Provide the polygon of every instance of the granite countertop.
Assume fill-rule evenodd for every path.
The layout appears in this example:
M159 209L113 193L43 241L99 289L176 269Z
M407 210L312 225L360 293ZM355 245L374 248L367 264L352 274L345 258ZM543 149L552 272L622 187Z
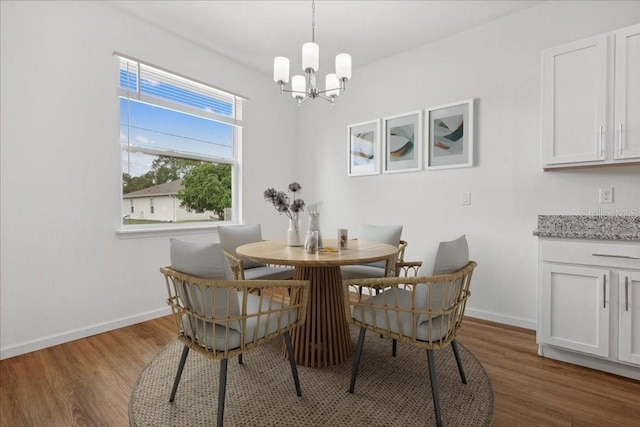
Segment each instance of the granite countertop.
M538 227L533 236L545 237L610 240L635 241L640 241L640 216L570 215L538 215Z

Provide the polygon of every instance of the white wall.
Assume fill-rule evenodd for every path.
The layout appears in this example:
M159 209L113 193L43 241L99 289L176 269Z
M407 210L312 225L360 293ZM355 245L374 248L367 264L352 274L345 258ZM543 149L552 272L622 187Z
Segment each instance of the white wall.
M300 130L300 160L302 185L314 183L313 197L323 201L322 226L323 236L333 237L339 226L356 230L358 223L404 224L403 238L409 242L405 259L425 261L425 272L430 273L438 242L467 234L471 255L478 263L467 314L531 328L535 328L537 275L537 239L533 236L538 214L580 214L586 209L640 208L640 167L631 167L545 172L540 169L540 54L542 49L640 22L640 2L544 2L521 12L365 67L355 69L347 90L330 109L323 103L306 103L301 111ZM469 168L347 178L347 125L463 100L476 98L475 127L476 167ZM597 195L599 186L615 187L615 205L599 205ZM471 192L471 206L461 206L461 192Z
M321 227L327 238L341 225L354 229L359 222L404 224L408 259L423 259L429 269L438 241L467 233L473 258L479 261L469 313L532 328L535 320L536 276L536 239L532 236L537 214L578 214L583 209L597 209L597 187L615 186L616 203L608 208L640 206L639 168L626 168L542 173L539 167L540 49L640 22L640 2L552 2L354 71L354 79L333 108L322 102L305 103L300 110L290 98L280 96L270 76L256 72L134 18L103 2L1 2L0 204L0 357L7 357L164 314L165 292L158 267L168 262L168 236L122 239L115 234L120 218L120 156L118 140L117 65L111 53L116 50L246 96L250 98L243 164L244 223L261 223L265 238L283 238L288 223L261 199L267 186L282 188L295 179L303 185L305 201L323 200ZM477 166L473 168L351 178L346 177L346 125L475 97ZM177 236L192 241L218 241L215 232ZM472 206L460 206L460 192L472 192ZM89 207L80 213L77 206Z
M118 135L117 62L111 53L115 50L248 97L248 128L244 133L244 221L258 223L262 217L274 220L263 227L266 238L284 235L287 225L261 198L265 185L285 186L292 177L296 133L297 105L283 102L270 76L256 72L134 18L103 2L1 2L1 209L0 354L2 358L158 316L166 310L164 282L157 268L168 263L168 236L122 239L115 234L120 221L120 152ZM193 241L217 241L216 232L180 236Z

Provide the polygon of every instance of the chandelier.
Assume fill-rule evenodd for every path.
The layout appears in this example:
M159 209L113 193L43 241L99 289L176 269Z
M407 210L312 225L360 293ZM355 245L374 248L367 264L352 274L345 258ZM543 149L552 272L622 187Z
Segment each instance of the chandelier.
M280 94L286 92L291 93L293 98L297 99L300 105L309 98L313 99L320 98L333 103L340 92L345 90L346 81L351 78L351 55L344 53L338 54L335 59L335 73L327 74L325 78L325 90L319 90L316 84L316 73L319 68L319 46L315 42L315 1L312 1L312 41L302 45L302 69L306 75L294 75L291 79L291 89L286 89L286 85L289 81L289 73L290 63L288 58L279 56L274 59L274 80L280 87Z

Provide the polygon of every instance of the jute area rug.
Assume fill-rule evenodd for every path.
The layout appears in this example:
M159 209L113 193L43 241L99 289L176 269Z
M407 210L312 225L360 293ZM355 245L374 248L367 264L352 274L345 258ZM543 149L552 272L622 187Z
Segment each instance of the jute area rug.
M283 340L277 339L244 354L244 365L239 365L236 358L229 361L224 422L226 426L435 426L435 420L426 352L399 342L397 358L391 357L391 341L368 331L366 337L354 394L348 393L351 368L351 362L327 368L298 367L303 397L296 396L289 363L283 356ZM214 426L216 417L219 363L190 351L174 403L168 401L183 345L176 341L167 345L144 369L133 387L129 407L131 426ZM435 351L438 389L444 426L489 426L493 417L494 397L489 378L480 363L466 348L459 344L459 350L468 383L462 385L451 347ZM358 330L351 325L352 342L356 343Z

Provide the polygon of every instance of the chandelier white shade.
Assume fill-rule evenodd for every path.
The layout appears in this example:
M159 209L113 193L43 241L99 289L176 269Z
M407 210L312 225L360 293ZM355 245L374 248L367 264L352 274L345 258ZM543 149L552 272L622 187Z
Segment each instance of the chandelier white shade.
M315 1L312 1L312 41L302 44L302 70L306 76L300 75L294 75L291 79L291 90L285 88L289 81L290 67L290 62L288 58L280 56L274 58L274 80L280 87L280 93L290 92L293 98L297 99L300 104L310 98L320 98L333 103L335 99L345 88L346 81L351 80L351 56L343 52L335 57L335 72L325 76L325 90L319 90L316 84L316 73L319 69L319 45L315 43Z

